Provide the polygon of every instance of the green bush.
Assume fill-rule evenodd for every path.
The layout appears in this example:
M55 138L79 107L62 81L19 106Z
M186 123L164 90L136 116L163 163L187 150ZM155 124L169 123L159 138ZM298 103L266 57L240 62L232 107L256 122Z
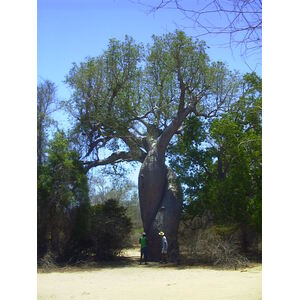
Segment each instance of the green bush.
M126 214L126 208L120 205L118 201L114 199L110 199L101 204L99 204L91 207L91 238L93 242L93 251L95 252L97 260L110 259L119 254L121 250L129 245L129 238L132 227L132 224L129 217Z
M88 184L86 173L80 159L79 153L73 149L70 141L63 132L57 131L48 146L46 159L43 164L38 166L37 189L37 246L38 260L44 257L47 253L52 255L56 261L63 261L74 255L75 248L79 244L74 242L75 238L81 245L85 238L85 234L88 230L89 207Z

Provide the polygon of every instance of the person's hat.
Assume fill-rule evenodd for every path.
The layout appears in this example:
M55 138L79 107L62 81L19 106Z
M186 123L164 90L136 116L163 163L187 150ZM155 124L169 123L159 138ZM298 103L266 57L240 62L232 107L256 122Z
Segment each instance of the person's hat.
M160 231L162 232L159 232L159 235L162 236L164 235L164 232Z
M144 231L142 235L146 235L146 233Z

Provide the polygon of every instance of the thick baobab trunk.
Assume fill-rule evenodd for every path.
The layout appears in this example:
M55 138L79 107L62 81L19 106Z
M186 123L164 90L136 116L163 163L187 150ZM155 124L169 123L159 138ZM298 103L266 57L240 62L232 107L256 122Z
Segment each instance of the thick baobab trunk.
M167 238L169 247L168 251L169 261L176 261L178 254L178 248L177 235L182 205L182 195L181 188L176 179L176 174L166 167L164 154L160 154L156 147L153 147L149 152L141 168L139 176L139 194L141 213L144 229L148 238L148 247L149 259L155 261L159 260L161 257L161 239L158 233L163 230Z
M181 96L177 115L173 120L160 134L155 136L150 134L151 138L149 141L149 151L143 162L139 175L139 180L138 184L141 213L144 229L148 237L148 251L150 260L156 261L161 258L161 241L158 233L162 230L165 234L168 241L168 252L169 260L174 261L178 258L178 248L177 235L182 205L182 191L180 185L176 179L176 175L170 170L168 170L165 164L165 152L171 139L181 125L185 118L193 109L196 102L191 104L184 108L184 90Z

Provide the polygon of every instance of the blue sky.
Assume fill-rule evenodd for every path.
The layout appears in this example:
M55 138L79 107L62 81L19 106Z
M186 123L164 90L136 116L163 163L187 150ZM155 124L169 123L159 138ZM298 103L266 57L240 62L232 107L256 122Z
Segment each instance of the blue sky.
M110 38L115 38L123 40L126 34L132 36L137 42L150 43L152 34L160 35L175 30L179 24L187 27L191 25L177 10L161 10L153 14L147 13L147 9L128 0L38 0L37 19L37 73L38 81L42 79L49 79L57 85L57 97L62 100L69 97L70 91L63 81L71 67L72 62L79 62L88 56L97 56L105 49ZM243 73L254 70L261 76L261 56L259 52L247 58L247 65L240 55L240 49L225 47L219 44L224 44L225 38L221 38L205 36L203 38L209 47L207 51L212 60L221 60L227 63L230 69L235 69ZM59 112L55 117L63 129L68 127L66 116ZM197 34L194 29L185 29L186 33L193 36ZM133 180L137 181L137 170L133 176Z
M190 25L177 10L160 10L155 15L146 13L146 8L126 0L38 0L37 45L37 71L38 79L42 78L54 81L58 87L58 95L65 98L69 93L62 83L71 66L72 62L81 62L85 57L99 55L106 47L110 38L124 39L125 34L132 36L136 41L146 43L151 42L151 35L167 33L176 29L176 23L183 25ZM224 40L206 36L203 38L210 47L208 52L212 60L221 60L227 62L230 68L239 70L243 73L251 71L240 56L240 50L221 47L218 45ZM246 59L249 66L261 75L260 53ZM185 31L192 36L196 34L193 28Z

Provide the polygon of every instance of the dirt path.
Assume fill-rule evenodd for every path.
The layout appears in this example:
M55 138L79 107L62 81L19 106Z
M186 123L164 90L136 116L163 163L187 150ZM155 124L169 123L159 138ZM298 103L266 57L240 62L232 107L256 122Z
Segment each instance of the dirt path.
M57 299L61 300L68 299L137 299L141 300L146 299L175 299L232 300L256 300L261 299L261 266L257 266L243 270L230 271L196 267L180 267L160 265L156 263L151 263L146 266L134 263L130 265L105 267L83 270L71 270L63 272L38 273L38 299ZM127 254L136 256L136 253L127 252Z

